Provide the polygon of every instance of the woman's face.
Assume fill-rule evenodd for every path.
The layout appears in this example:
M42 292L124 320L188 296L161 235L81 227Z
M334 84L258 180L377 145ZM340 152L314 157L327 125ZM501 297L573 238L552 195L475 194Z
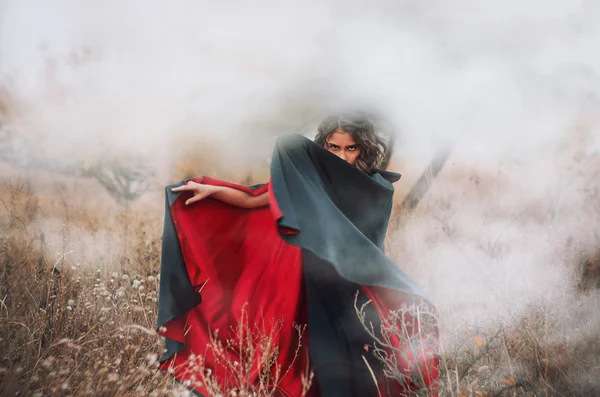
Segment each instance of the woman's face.
M342 159L353 165L360 154L360 147L356 143L350 134L339 129L335 131L326 139L325 148Z

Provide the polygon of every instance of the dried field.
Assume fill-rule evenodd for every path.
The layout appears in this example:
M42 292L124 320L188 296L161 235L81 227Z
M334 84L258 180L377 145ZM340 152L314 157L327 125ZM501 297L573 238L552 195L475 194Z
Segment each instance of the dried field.
M420 207L410 214L397 207L391 220L387 247L391 256L428 289L439 310L442 341L441 396L600 396L600 264L598 230L600 211L597 180L575 179L569 189L578 193L547 202L547 190L537 195L521 195L520 185L511 178L510 169L496 174L450 164L440 175ZM138 201L118 204L100 185L89 179L39 172L26 172L3 166L0 193L0 395L90 395L113 396L148 395L177 395L183 392L166 373L157 370L157 359L162 353L162 341L154 332L163 210L163 190L158 182ZM183 167L171 175L171 181L201 171ZM587 162L571 172L589 176L595 165ZM229 176L239 182L258 182L254 176Z

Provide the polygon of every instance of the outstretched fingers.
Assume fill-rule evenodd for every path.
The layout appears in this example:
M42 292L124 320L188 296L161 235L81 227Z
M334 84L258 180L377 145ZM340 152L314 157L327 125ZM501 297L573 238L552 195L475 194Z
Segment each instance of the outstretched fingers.
M193 190L193 187L189 185L186 184L178 187L176 187L171 189L172 192L176 192L185 191Z
M185 202L185 205L188 205L198 201L202 199L204 197L200 194L196 194L195 196L189 199Z

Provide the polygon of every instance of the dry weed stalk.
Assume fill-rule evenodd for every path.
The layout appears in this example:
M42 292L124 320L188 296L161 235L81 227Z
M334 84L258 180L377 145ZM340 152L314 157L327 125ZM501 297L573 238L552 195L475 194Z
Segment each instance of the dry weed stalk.
M269 397L280 396L278 388L283 378L290 373L301 351L303 337L307 326L294 324L298 339L295 346L294 355L287 368L281 368L277 361L280 353L277 343L283 324L282 320L273 321L267 326L264 321L255 320L251 327L246 303L242 309L240 319L236 326L230 328L228 336L224 338L219 335L219 330L214 331L203 355L192 354L182 369L184 376L190 378L183 383L188 386L203 387L210 396L240 396ZM302 375L303 391L299 397L306 395L312 383L313 373L307 367ZM216 367L211 367L206 361L212 361ZM176 369L171 367L168 372L172 372Z
M422 396L430 396L435 395L435 382L431 387L426 377L428 372L432 370L431 359L435 356L439 345L437 337L437 314L427 305L423 303L404 305L398 310L391 311L388 317L382 319L378 327L367 321L367 310L370 300L358 307L357 294L354 304L355 310L360 322L373 340L372 353L383 365L383 373L385 377L401 385L407 395Z

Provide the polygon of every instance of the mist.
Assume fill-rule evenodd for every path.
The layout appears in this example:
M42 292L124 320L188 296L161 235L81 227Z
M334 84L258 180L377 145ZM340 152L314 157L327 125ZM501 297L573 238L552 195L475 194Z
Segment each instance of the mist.
M23 104L18 110L30 129L42 130L46 141L72 143L101 141L135 150L158 147L169 140L201 135L213 140L227 137L230 150L245 150L244 136L264 134L269 127L278 134L294 131L309 132L327 110L347 105L367 105L386 113L401 129L405 139L401 152L425 151L441 140L461 141L466 148L490 155L517 146L526 157L532 148L550 145L575 122L596 109L600 87L600 57L591 50L600 44L600 30L595 23L600 10L592 1L474 2L374 2L310 2L303 4L272 2L220 5L194 1L176 1L166 5L157 2L111 1L94 4L63 1L51 4L39 1L3 1L0 34L0 77L3 86ZM309 109L309 120L297 119L292 113L297 108ZM49 151L65 146L48 143Z
M376 108L398 126L399 142L394 155L404 176L398 194L408 189L438 148L453 145L452 155L421 206L390 239L401 263L428 291L433 301L455 315L456 326L466 320L516 316L532 302L547 301L575 305L568 297L574 287L575 253L599 247L600 209L589 192L598 186L600 143L600 52L600 3L592 1L391 1L245 2L222 4L204 1L138 2L128 0L95 2L4 0L0 7L0 84L11 104L12 116L5 121L12 131L54 162L95 156L106 150L148 157L156 168L168 168L188 142L210 142L223 149L221 155L237 167L269 156L275 136L291 132L313 133L318 121L330 112L345 106ZM34 156L23 145L10 147L20 157ZM174 181L158 180L163 186Z

